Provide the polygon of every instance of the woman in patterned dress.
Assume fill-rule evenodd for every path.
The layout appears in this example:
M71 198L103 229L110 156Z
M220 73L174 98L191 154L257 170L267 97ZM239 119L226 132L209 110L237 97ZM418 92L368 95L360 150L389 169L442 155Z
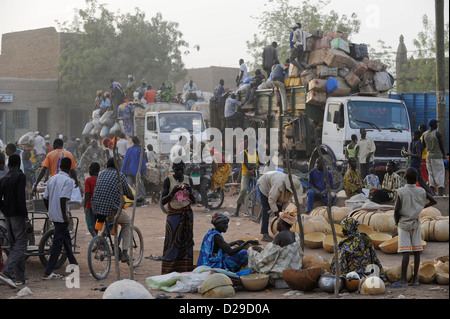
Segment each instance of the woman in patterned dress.
M191 208L191 204L195 203L195 198L192 192L192 181L190 177L184 174L185 164L182 162L172 164L174 173L166 178L164 182L161 203L164 205L168 204L168 213L166 221L166 226L165 237L162 260L162 267L161 274L167 274L173 272L189 272L194 269L193 260L193 248L194 244L193 237L193 212Z
M360 222L352 217L348 217L341 221L343 232L347 237L338 243L338 265L340 269L340 275L345 275L351 272L356 272L361 277L366 275L366 273L371 271L367 266L374 265L377 267L378 275L381 274L382 266L378 258L370 238L367 234L359 232L358 227ZM332 274L336 273L334 256L330 266Z

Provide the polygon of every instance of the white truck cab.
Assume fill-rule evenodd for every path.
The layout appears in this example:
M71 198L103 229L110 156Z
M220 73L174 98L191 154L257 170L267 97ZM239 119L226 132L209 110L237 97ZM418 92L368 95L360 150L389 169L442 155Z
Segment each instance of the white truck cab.
M402 148L408 149L411 141L411 130L410 121L406 106L402 101L384 98L361 96L348 96L346 97L332 97L328 98L325 106L323 122L322 137L322 143L333 153L337 163L342 162L346 160L344 150L351 140L351 136L355 133L360 140L360 129L365 128L368 136L374 140L376 147L375 158L375 162L384 163L393 160L403 164L407 161L399 154Z
M145 145L151 144L156 153L164 156L169 154L171 149L179 140L180 135L185 135L190 141L193 137L197 142L206 141L206 128L204 122L202 113L198 111L187 111L172 111L150 112L145 113L144 135Z

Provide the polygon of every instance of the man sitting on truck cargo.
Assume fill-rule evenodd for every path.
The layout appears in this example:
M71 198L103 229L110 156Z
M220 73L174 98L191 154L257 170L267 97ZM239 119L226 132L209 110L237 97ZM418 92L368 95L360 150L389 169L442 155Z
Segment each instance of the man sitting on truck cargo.
M239 111L240 106L241 108L242 103L236 99L236 95L234 93L226 100L225 109L225 119L227 122L227 127L231 127L230 126L234 129L237 127L242 127L245 116L242 112Z
M316 167L311 170L309 177L307 197L307 204L306 213L308 214L313 210L314 202L319 200L323 202L324 205L327 205L328 201L327 187L326 182L325 173L325 169L328 174L329 183L331 189L333 186L333 180L332 175L325 167L323 160L319 157L316 161ZM331 204L333 207L336 199L336 194L332 192L331 195Z

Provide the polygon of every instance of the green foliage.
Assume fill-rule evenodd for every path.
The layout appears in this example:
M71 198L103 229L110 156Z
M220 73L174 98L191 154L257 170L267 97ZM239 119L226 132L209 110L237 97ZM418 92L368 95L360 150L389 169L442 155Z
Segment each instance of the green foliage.
M434 91L436 90L436 34L436 29L432 20L425 14L422 19L423 30L417 34L417 38L413 41L415 48L413 56L409 59L408 64L403 66L404 73L398 78L405 81L405 92L411 92ZM445 77L447 80L445 86L448 91L449 85L448 79L449 77L449 24L447 23L444 30L444 49L446 58L445 59Z
M280 61L283 61L290 56L289 37L292 25L297 22L302 23L302 29L316 29L326 31L340 31L348 33L350 36L358 33L360 28L361 23L356 13L349 15L341 15L335 11L324 12L331 0L303 1L299 4L291 5L291 1L287 0L268 0L264 6L267 8L260 16L252 18L259 20L260 35L254 35L253 41L247 41L248 53L252 55L253 60L249 64L251 70L261 66L262 62L262 51L265 46L275 41L278 43L277 49Z
M109 91L110 78L118 81L125 89L127 81L127 75L135 75L138 87L142 79L157 89L164 83L175 83L184 77L186 72L182 57L186 53L181 50L189 48L189 44L182 39L183 34L178 30L178 23L164 20L161 13L157 13L150 20L146 20L146 15L136 7L134 14L128 13L124 14L110 12L103 4L98 4L96 0L86 0L87 8L77 10L72 23L65 22L59 25L63 34L62 49L59 66L61 101L65 106L83 107L89 110L92 106L96 91L100 89L104 91Z

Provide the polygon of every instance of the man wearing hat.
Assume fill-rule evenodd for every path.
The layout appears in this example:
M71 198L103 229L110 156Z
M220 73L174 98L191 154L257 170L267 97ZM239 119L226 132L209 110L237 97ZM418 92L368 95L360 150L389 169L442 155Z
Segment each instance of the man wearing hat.
M430 188L434 191L438 190L438 195L443 197L445 188L445 169L443 159L445 159L445 151L441 132L437 131L437 126L439 121L435 119L431 119L429 122L430 129L423 134L424 145L427 149L426 165L429 176L429 180Z
M288 175L282 172L276 171L271 171L261 176L257 183L258 189L258 193L262 207L262 212L261 233L263 236L262 241L272 242L273 238L268 234L269 216L271 212L278 216L279 212L288 205L293 196L293 190ZM298 193L302 193L301 182L296 176L292 176L293 180L294 188Z
M290 58L290 63L297 67L300 73L309 68L309 66L304 60L304 53L306 46L306 39L313 35L305 31L301 30L301 23L295 23L292 27L293 32L292 35L292 41L293 45Z

